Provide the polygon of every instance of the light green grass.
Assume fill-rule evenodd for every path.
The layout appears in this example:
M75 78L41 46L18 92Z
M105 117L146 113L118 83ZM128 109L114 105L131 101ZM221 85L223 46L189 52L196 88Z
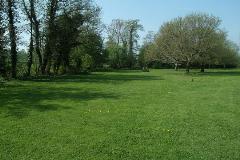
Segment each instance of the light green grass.
M44 78L25 81L16 81L5 84L0 89L0 160L7 160L14 159L19 160L42 159L47 160L54 159L58 160L93 159L105 160L110 159L223 159L240 159L240 72L236 70L223 71L217 70L210 73L187 75L182 72L177 72L170 70L153 70L148 73L133 71L123 71L107 73L95 73L91 75L77 76L66 76L48 79Z

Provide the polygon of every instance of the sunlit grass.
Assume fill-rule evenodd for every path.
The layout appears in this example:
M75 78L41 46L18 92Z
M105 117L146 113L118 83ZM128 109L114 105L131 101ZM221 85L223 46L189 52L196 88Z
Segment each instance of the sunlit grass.
M182 71L177 72L170 70L153 70L148 73L137 71L123 71L107 73L94 73L90 75L76 76L65 76L53 78L38 78L30 80L9 82L0 88L0 159L6 160L13 159L64 159L122 159L236 159L240 158L240 72L236 70L212 70L208 73L200 74L195 71L194 74L187 75Z

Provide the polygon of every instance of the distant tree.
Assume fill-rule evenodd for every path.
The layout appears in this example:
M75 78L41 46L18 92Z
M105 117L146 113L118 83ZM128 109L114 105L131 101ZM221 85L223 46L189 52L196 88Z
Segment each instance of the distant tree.
M71 52L70 57L70 61L72 69L73 72L74 70L74 73L86 72L90 71L93 66L94 62L92 56L86 53L85 48L81 46L80 46L76 48L74 48Z
M214 53L213 51L216 47L221 36L223 36L222 32L219 28L220 22L221 22L217 17L211 16L207 14L191 14L185 17L180 17L176 18L171 21L166 23L161 27L160 32L156 36L155 45L152 49L154 50L150 57L161 59L162 62L167 63L174 64L176 69L181 64L186 67L186 72L189 72L191 64L195 63L200 64L202 73L203 72L205 65L209 63L214 57Z
M112 47L107 49L109 54L110 55L112 60L118 61L118 65L114 65L120 67L126 67L131 68L135 65L136 61L136 53L138 49L138 43L137 43L139 38L138 31L143 30L143 26L139 23L139 20L123 20L117 19L112 21L112 23L108 28L108 41L106 47ZM111 52L116 49L115 53ZM115 63L110 63L113 64Z
M154 51L152 49L154 45L155 37L155 33L151 31L149 32L148 33L144 39L143 45L141 47L139 53L138 60L139 66L143 68L143 67L147 67L149 63L150 63L155 60L151 59L153 58L149 58L154 54Z
M207 14L203 14L199 13L201 14L192 14L185 17L186 24L186 28L188 33L188 38L191 40L189 45L191 46L190 51L192 53L198 56L198 61L200 62L201 68L201 72L205 72L204 71L205 66L209 60L212 56L211 51L217 45L218 39L222 36L222 32L219 28L221 21L219 18Z
M116 20L112 20L112 22L108 27L107 31L108 35L108 40L106 43L106 50L108 57L108 61L110 65L114 68L121 68L126 67L127 63L127 58L128 46L127 48L128 42L128 33L126 25L126 21L118 19L114 19Z
M158 56L162 61L167 63L174 64L175 68L176 70L179 64L184 64L186 67L186 71L189 72L190 65L193 61L196 55L194 52L190 52L189 48L190 46L190 41L188 33L188 29L186 28L186 24L184 19L180 17L166 23L162 26L160 31L157 36L156 40L156 44L159 52L158 51Z
M88 29L86 28L84 29L83 29L79 36L80 47L84 48L85 53L86 53L92 57L93 62L93 66L94 68L99 67L101 67L103 63L103 40L100 33L97 31L92 29Z
M125 47L118 45L114 42L110 41L109 40L106 44L106 52L109 65L111 65L111 67L118 69L126 66L127 55L125 51Z
M217 47L215 52L217 53L217 57L216 60L218 64L223 65L223 68L232 67L237 67L240 61L239 56L239 47L234 43L230 41L226 40L221 44L222 45Z
M128 64L129 68L132 68L134 66L136 59L135 60L136 56L136 52L138 49L138 44L137 44L139 37L138 32L143 30L143 26L140 24L139 20L131 20L127 21L127 28L129 33L127 34L129 34L128 41Z

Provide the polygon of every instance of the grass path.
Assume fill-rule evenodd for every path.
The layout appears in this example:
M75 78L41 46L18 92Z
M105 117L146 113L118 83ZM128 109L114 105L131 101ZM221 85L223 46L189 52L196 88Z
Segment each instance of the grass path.
M240 155L240 71L235 70L223 71L218 70L203 74L186 75L182 72L175 72L171 70L153 70L148 73L133 71L123 71L107 73L95 73L91 75L58 77L53 79L44 78L27 81L18 81L10 82L0 89L0 160L17 159L21 160L30 159L56 159L61 160L72 159L104 159L179 159L239 159Z

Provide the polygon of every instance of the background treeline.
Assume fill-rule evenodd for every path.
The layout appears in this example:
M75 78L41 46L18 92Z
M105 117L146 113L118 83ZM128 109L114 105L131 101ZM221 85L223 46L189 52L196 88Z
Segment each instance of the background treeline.
M75 74L97 70L120 69L124 68L128 69L154 67L176 67L174 68L185 67L188 72L191 67L197 67L204 71L205 67L236 67L239 63L238 46L227 39L227 33L220 29L221 21L216 17L205 14L192 14L185 17L180 17L164 24L158 33L150 32L145 39L142 46L139 45L139 32L143 31L143 27L138 20L124 20L116 19L108 26L103 25L100 15L101 11L100 7L92 0L0 0L0 75L3 77L9 77L16 78L22 76L58 74L64 74L68 73Z
M186 68L186 71L189 72L190 68L200 68L203 73L205 68L227 68L225 67L232 68L237 67L239 63L239 48L236 44L232 42L227 39L227 33L220 29L221 21L220 19L211 15L198 13L194 13L186 16L177 18L170 21L166 23L161 27L159 32L155 34L151 32L148 34L140 51L139 58L140 63L142 66L169 67L175 67L176 71L180 67Z

